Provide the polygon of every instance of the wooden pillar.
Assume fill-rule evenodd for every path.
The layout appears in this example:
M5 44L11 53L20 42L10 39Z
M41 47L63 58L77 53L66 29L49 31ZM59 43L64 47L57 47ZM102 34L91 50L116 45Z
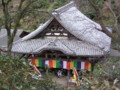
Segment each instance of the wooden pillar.
M69 80L70 78L70 70L67 70L67 74ZM67 61L69 61L69 56L67 56Z
M70 70L67 70L67 75L69 79L70 77Z

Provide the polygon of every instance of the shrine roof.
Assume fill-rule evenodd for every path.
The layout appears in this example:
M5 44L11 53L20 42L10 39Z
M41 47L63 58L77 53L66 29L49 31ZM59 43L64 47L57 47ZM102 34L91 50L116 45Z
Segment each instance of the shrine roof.
M97 23L90 19L78 10L78 9L75 3L73 1L68 4L57 9L52 12L52 16L51 17L48 21L41 25L34 31L28 35L21 39L24 41L29 40L33 38L40 33L51 23L53 19L55 19L68 31L73 35L79 39L85 42L89 43L98 47L104 51L107 52L109 52L111 43L111 38L108 36L103 32L102 33L102 29L100 25L100 24ZM108 27L106 28L109 30L111 30Z
M67 55L80 56L103 56L105 52L98 47L97 47L85 42L77 40L71 40L63 39L53 38L55 39L51 38L53 39L48 38L42 39L38 38L40 39L33 39L25 41L21 41L14 44L12 50L12 52L18 53L31 54L38 54L45 50L57 50L62 52Z

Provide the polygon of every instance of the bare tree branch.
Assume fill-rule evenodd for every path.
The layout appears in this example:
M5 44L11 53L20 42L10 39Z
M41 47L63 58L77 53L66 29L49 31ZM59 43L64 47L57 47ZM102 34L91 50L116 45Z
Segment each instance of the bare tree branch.
M12 15L10 11L9 10L9 6L12 1L13 0L2 0L2 4L4 17L5 19L4 24L5 22L5 27L7 31L8 40L7 45L8 54L10 54L10 52L12 48L13 41L18 29L20 22L20 21L25 15L27 11L28 10L29 10L30 5L34 3L35 2L37 1L35 0L20 0L20 2L16 12L14 14L14 25L15 23L13 30L11 34L11 24L12 22L11 21Z
M16 34L20 21L23 16L24 18L24 16L27 11L27 10L31 4L35 2L34 0L28 1L26 6L23 8L21 8L23 4L25 1L26 0L21 0L20 4L19 5L18 11L19 9L19 11L16 15L16 23L14 28L14 32L12 34L12 42Z
M117 35L115 35L108 31L108 30L105 26L103 22L102 14L101 13L99 7L94 4L94 2L93 4L94 0L88 0L92 7L96 10L97 14L97 18L99 19L99 22L101 26L103 32L105 33L110 37L116 40L116 42L117 40L119 44L120 40L118 38L120 33ZM115 30L117 31L116 28Z
M112 8L111 1L112 0L107 0L109 1L108 8L112 14L113 15L114 23L115 21L114 26L114 28L116 29L116 33L117 31L120 36L120 31L118 27L118 18L120 15L118 16L116 15Z

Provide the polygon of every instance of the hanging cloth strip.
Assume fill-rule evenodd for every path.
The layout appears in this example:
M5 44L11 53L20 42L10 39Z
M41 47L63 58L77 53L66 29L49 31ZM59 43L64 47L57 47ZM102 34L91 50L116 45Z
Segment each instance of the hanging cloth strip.
M46 67L46 66L50 68L56 68L69 69L69 70L72 69L76 68L78 70L84 70L91 71L91 63L90 62L86 62L72 61L67 61L53 60L48 60L36 59L32 59L32 63L38 67Z

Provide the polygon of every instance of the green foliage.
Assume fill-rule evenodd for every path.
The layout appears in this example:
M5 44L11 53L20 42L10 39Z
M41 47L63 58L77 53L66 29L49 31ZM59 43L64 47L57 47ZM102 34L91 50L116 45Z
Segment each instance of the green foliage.
M0 14L0 29L1 29L3 25L3 21L4 19L2 14Z
M114 20L111 19L107 20L105 19L103 22L107 25L113 25L114 24Z
M116 78L120 79L120 59L119 58L115 58L109 57L111 58L104 58L106 59L101 62L97 63L96 67L95 65L95 70L93 72L96 76L101 77L99 76L107 77L112 80Z
M29 90L33 89L40 90L50 90L48 89L53 88L54 90L56 89L54 85L53 87L53 83L50 77L50 75L48 76L44 76L43 78L45 79L41 81L42 80L37 80L33 79L30 73L33 71L33 67L31 67L29 66L27 61L23 59L24 60L19 60L19 58L11 59L13 58L9 59L9 57L1 55L0 58L0 90L5 90L3 89L8 90Z
M102 61L97 63L95 67L94 66L94 71L89 73L89 74L84 71L82 71L82 75L83 74L82 76L83 80L82 79L80 87L78 87L74 90L119 90L120 86L120 58L116 58L111 57L107 58L106 58Z
M34 29L34 30L41 24L39 23L44 23L47 19L48 21L49 16L49 12L53 11L54 9L59 7L63 5L66 1L64 0L56 0L56 1L51 3L50 0L38 0L32 4L27 10L26 15L25 14L26 18L25 16L21 21L21 28L26 29Z
M106 0L94 0L94 2L93 2L97 7L102 8L103 8L104 4L104 1Z
M114 39L113 43L112 48L118 50L120 50L120 45L117 43L116 42Z
M96 11L93 9L89 10L91 11L84 12L86 16L87 15L90 19L94 19L96 14Z
M1 55L0 58L0 90L4 89L7 90L29 90L33 89L38 90L50 90L48 89L53 88L55 90L62 90L62 87L61 89L56 88L53 84L54 84L51 79L52 75L50 73L49 76L44 75L43 78L45 79L41 81L33 79L30 73L33 71L33 67L31 67L29 66L27 61L23 59L21 60L19 60L19 57L14 59L13 58L9 59L9 57ZM82 71L83 76L82 74L83 81L82 79L80 87L73 88L73 90L95 90L95 88L98 88L98 90L104 90L115 89L117 90L119 88L120 84L118 80L120 79L120 63L119 58L104 58L106 59L102 62L98 62L95 67L94 71L90 73L89 74L84 71Z
M35 8L48 8L50 3L50 0L36 0L38 1L34 3L33 6Z
M55 9L63 5L64 5L65 1L61 0L57 0L54 4L54 7L53 8Z
M106 78L99 77L99 78L95 75L91 73L92 74L88 74L85 76L83 76L83 79L81 83L81 84L80 88L79 86L77 90L119 90L120 86L119 88L120 83L119 85L119 80L117 79L112 80L114 81L110 81Z

